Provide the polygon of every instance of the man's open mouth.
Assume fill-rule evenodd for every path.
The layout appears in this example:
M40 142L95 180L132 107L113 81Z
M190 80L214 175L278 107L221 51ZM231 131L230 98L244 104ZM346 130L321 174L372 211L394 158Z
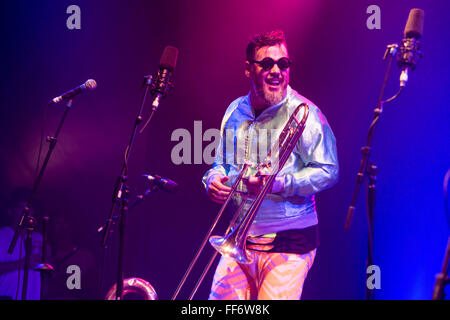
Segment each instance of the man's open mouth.
M273 86L276 87L280 85L281 85L282 81L282 79L278 78L266 78L265 81L269 86Z

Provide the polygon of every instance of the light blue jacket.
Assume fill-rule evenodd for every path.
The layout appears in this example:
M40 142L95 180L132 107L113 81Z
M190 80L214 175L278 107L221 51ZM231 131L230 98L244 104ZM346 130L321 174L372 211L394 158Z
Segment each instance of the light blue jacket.
M241 97L232 102L226 111L221 126L221 138L212 168L206 172L203 178L204 186L208 188L213 176L218 174L232 178L226 183L231 186L241 170L244 162L255 164L261 163L265 158L272 145L271 141L276 141L279 134L298 105L304 102L309 105L309 114L304 132L289 158L277 177L275 183L281 183L283 192L268 194L262 204L251 227L249 235L262 235L290 229L302 229L318 223L314 195L319 192L333 186L338 181L338 163L335 137L325 117L318 107L288 86L286 97L278 104L265 109L257 118L251 105L249 95ZM233 214L242 201L242 195L236 194L227 209ZM244 205L244 213L251 204L252 200L248 199ZM242 182L239 189L245 192L245 187ZM301 119L304 111L300 111L297 118Z

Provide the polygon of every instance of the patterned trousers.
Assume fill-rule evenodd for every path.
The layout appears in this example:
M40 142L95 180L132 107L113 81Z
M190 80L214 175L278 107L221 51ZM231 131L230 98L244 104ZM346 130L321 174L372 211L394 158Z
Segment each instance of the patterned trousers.
M308 272L312 266L316 253L316 249L304 254L291 254L260 252L248 250L249 255L253 257L253 262L250 264L239 264L233 260L222 256L215 273L209 299L215 300L298 300L301 298L303 286Z

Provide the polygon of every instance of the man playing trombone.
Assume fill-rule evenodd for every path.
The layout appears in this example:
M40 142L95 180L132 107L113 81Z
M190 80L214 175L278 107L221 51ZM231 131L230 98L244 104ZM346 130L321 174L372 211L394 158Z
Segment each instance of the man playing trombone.
M209 198L216 203L224 203L231 191L230 187L242 169L244 163L251 164L249 174L242 180L241 189L230 200L232 209L249 207L268 179L263 170L251 171L268 155L267 148L261 147L261 140L274 140L272 132L282 130L296 107L305 102L308 106L309 112L303 133L278 174L259 208L248 233L245 247L252 263L241 263L230 257L222 256L215 273L209 299L243 300L264 299L300 299L304 282L313 263L318 245L318 222L314 198L315 194L334 185L338 178L338 162L334 135L324 115L315 105L292 89L289 85L290 62L285 37L281 30L254 35L247 46L245 74L250 80L250 93L233 101L226 111L221 124L221 139L213 167L205 173L203 179Z

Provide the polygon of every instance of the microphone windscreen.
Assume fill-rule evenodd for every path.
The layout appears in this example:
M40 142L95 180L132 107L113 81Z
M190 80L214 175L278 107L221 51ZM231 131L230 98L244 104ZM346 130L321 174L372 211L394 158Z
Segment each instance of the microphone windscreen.
M423 31L424 15L424 11L420 9L415 8L410 10L407 22L404 31L404 36L407 38L412 38L419 39L422 35Z
M178 49L172 46L166 46L161 57L160 62L160 68L164 68L168 69L171 71L175 70L178 54Z
M97 86L97 85L96 81L92 79L88 79L85 84L85 87L89 90L94 90Z

